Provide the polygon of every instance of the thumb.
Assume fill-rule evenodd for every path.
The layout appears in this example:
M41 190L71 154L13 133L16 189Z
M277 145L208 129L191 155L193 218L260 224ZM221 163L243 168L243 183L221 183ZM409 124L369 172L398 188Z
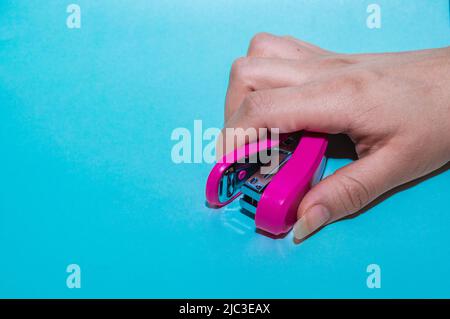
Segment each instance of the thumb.
M302 241L325 225L357 212L383 193L401 184L401 168L400 161L396 159L394 154L386 149L381 149L340 169L320 182L307 193L298 207L297 215L299 219L294 226L294 235L296 242Z

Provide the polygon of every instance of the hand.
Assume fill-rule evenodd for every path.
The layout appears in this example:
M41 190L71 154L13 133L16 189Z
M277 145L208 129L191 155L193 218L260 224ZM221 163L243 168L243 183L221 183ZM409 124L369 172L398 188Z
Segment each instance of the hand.
M383 54L340 54L331 52L290 37L280 37L267 34L258 34L251 41L247 57L236 60L232 67L226 99L225 116L225 128L279 128L281 133L304 130L334 134L339 133L347 134L355 144L358 160L342 168L323 180L306 194L298 208L298 220L294 227L295 238L300 241L325 225L354 213L388 190L427 174L446 164L450 159L450 48Z

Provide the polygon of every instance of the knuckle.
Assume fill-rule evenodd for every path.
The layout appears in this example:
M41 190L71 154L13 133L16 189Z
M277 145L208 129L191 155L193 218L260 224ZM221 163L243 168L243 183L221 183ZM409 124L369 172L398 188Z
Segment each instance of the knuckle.
M250 42L249 50L248 54L251 55L263 55L270 47L273 42L274 36L273 36L268 33L262 32L255 35L254 35Z
M246 57L240 57L233 62L231 69L230 75L230 79L234 81L244 81L248 76L248 67L250 63L250 59Z
M339 176L339 180L337 188L338 196L341 202L344 209L348 212L352 213L362 208L369 203L370 199L370 192L368 187L363 183L357 179L349 175L341 173L339 171L335 174Z
M244 111L246 115L251 118L257 117L263 113L268 111L272 107L272 102L270 96L266 93L262 91L255 91L248 94L245 99L243 105Z

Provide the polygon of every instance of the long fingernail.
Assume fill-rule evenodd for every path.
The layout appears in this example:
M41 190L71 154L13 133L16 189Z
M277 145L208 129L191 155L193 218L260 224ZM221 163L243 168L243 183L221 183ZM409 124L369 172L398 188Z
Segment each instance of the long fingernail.
M321 205L315 205L307 210L305 214L297 221L293 228L294 235L296 243L304 239L322 226L330 220L331 215L327 208Z

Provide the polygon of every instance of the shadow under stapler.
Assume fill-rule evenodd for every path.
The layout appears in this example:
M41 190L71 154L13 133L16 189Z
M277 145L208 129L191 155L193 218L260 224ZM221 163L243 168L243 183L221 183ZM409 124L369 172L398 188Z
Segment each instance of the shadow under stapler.
M332 159L347 159L356 160L358 157L356 152L354 143L352 141L347 135L343 134L336 134L334 135L329 135L328 140L328 145L326 153L326 157Z

